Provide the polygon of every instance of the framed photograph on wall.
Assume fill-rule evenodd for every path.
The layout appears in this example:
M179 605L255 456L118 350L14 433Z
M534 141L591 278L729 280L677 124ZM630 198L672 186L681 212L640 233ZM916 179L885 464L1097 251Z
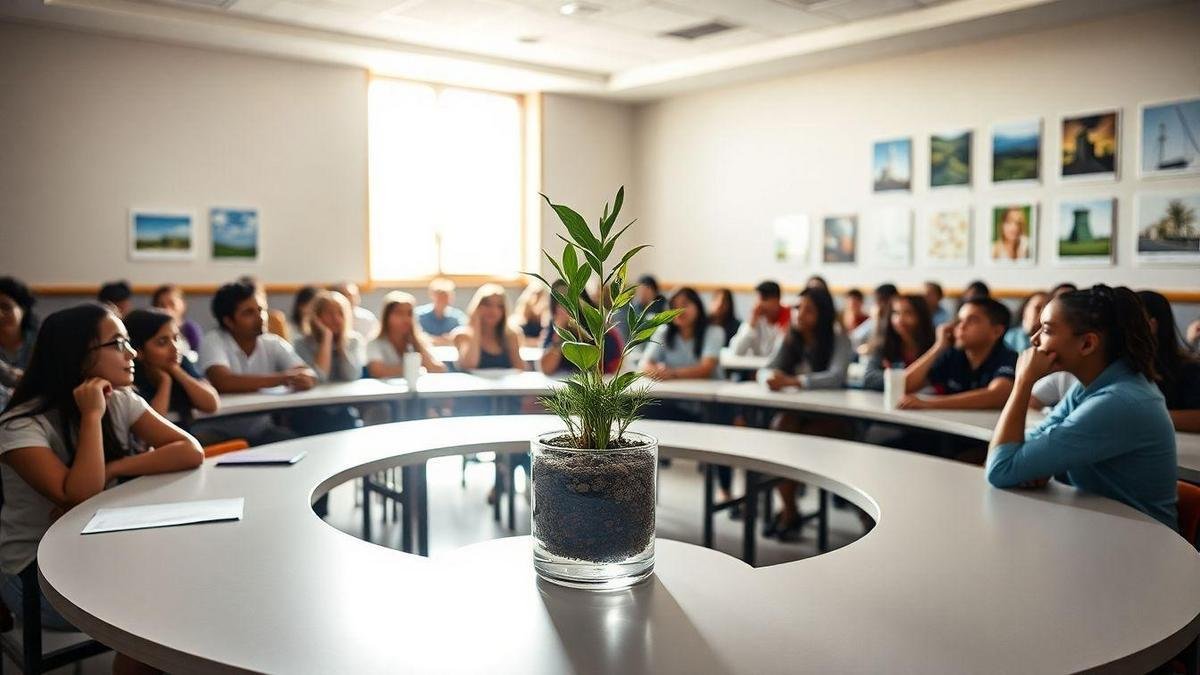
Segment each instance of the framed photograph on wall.
M827 216L823 219L822 230L822 262L826 264L854 264L857 259L858 218L856 214L836 215Z
M873 144L872 165L873 192L902 191L910 191L912 186L912 142L910 138L878 141Z
M929 207L924 211L917 235L919 258L921 265L935 267L965 267L970 265L972 233L972 209L967 205L941 205Z
M131 260L145 261L150 260L171 260L192 259L195 255L194 217L192 212L184 210L131 208L129 212L129 256Z
M1059 200L1056 210L1055 245L1055 259L1059 264L1068 265L1088 264L1101 265L1111 265L1114 261L1116 234L1116 200L1112 198L1080 198Z
M1154 104L1143 104L1140 109L1141 138L1139 164L1139 172L1142 177L1167 177L1200 174L1200 97Z
M219 261L255 262L261 257L259 215L257 209L247 208L213 207L210 211L212 258Z
M1109 111L1063 117L1061 124L1061 143L1060 147L1061 177L1064 181L1097 180L1116 180L1119 167L1119 111Z
M776 218L773 222L774 259L779 263L800 264L808 264L811 238L811 231L809 217L804 214L790 214Z
M930 188L955 187L967 187L971 186L972 166L971 159L973 132L968 129L933 134L930 138Z
M866 259L872 266L880 268L907 268L912 266L912 209L905 207L883 207L874 209L867 214L864 230L867 239L866 250Z
M990 211L991 216L988 231L988 242L989 258L994 265L1033 265L1036 261L1036 247L1038 235L1037 223L1038 209L1035 203L1018 201L993 206Z
M1041 139L1042 127L1040 119L1026 120L997 124L992 127L991 141L992 155L992 184L1008 186L1037 184L1040 180Z
M1200 266L1200 191L1139 193L1135 198L1135 225L1137 236L1136 261L1140 264L1184 264Z

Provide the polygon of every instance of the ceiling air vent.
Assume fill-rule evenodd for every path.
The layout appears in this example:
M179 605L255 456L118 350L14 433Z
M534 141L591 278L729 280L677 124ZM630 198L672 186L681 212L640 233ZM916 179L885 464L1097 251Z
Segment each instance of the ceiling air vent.
M704 23L691 26L668 32L662 33L661 36L666 37L674 37L688 40L692 40L720 33L736 28L737 26L718 21L711 21Z

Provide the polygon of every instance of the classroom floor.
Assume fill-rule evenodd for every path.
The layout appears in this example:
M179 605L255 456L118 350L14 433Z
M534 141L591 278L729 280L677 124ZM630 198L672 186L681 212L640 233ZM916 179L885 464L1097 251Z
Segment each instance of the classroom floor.
M514 533L492 520L492 510L485 500L493 482L493 465L487 462L467 464L466 487L460 487L462 461L457 456L432 460L428 467L430 524L430 555L434 556L470 544L506 536L530 534L528 503L523 499L524 475L518 474L517 528ZM660 489L657 519L657 536L700 545L702 535L703 477L695 462L674 459L670 467L660 468ZM758 541L758 565L768 565L810 557L817 553L815 521L805 527L802 541L786 544L760 537ZM361 515L353 484L343 484L330 492L328 523L349 535L360 536ZM854 509L831 508L829 540L831 550L849 544L862 535L863 527ZM722 513L715 518L715 548L734 556L740 556L742 523ZM81 668L67 667L52 672L62 675L99 675L111 672L111 653L89 659ZM377 519L373 535L377 543L394 546L399 544L399 527L395 522L381 523ZM817 503L816 490L810 490L800 504L803 512L815 510ZM740 491L741 473L735 471L735 493ZM6 660L4 666L7 672L19 672ZM381 509L374 508L373 512L378 519Z

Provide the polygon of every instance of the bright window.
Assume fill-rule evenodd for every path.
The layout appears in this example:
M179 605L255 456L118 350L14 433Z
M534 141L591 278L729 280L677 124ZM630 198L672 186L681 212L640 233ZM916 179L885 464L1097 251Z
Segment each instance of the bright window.
M370 271L375 280L407 280L439 275L515 276L522 268L522 101L515 96L385 79L373 79L369 91Z

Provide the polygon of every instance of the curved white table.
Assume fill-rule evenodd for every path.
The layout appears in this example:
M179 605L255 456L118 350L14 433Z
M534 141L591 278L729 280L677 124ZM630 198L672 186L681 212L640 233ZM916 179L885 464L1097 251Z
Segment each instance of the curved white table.
M464 452L521 450L532 435L559 425L553 417L521 416L442 419L384 425L286 442L309 453L302 462L287 468L229 469L207 463L197 471L142 478L106 491L69 512L50 528L38 550L44 592L65 617L107 645L171 672L256 671L285 673L496 672L1008 672L1143 671L1175 655L1200 629L1200 555L1177 534L1131 508L1061 486L1033 492L990 489L977 467L862 444L721 426L644 421L636 427L659 438L664 454L734 464L831 488L869 512L879 524L855 544L814 558L754 570L718 552L660 539L655 579L628 592L592 594L536 583L526 538L498 540L429 560L360 541L323 523L308 505L335 484L393 465ZM221 497L245 497L245 517L239 522L83 536L78 532L99 507Z
M979 440L990 440L1000 411L937 410L885 410L880 392L845 389L840 390L773 392L754 382L733 383L720 380L674 380L662 382L648 382L652 393L660 399L759 406L816 413L902 425ZM502 370L493 372L426 374L418 379L416 392L410 392L402 378L384 381L367 379L346 383L322 385L306 392L237 394L223 396L220 410L210 415L197 413L197 418L214 417L278 410L304 406L332 405L401 400L416 398L439 399L462 397L533 396L545 394L561 380L531 371ZM1178 433L1176 438L1180 479L1200 483L1200 434ZM1040 413L1029 412L1028 419L1031 426L1041 419Z

